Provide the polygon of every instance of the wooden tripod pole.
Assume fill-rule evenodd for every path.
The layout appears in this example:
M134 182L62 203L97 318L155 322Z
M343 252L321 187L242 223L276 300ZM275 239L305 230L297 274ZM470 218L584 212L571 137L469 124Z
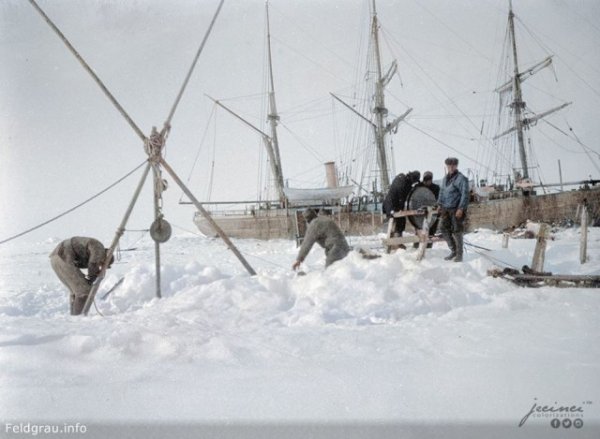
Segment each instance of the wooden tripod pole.
M225 233L206 210L203 208L202 204L198 201L187 187L179 178L172 168L166 162L162 156L160 159L160 163L167 172L174 180L178 184L182 190L195 206L211 225L215 231L221 238L244 266L250 275L256 275L255 271L231 241Z
M163 189L158 185L162 185L157 167L153 165L153 177L154 209L154 213L155 221L160 221L160 198L161 196L160 191ZM160 244L158 240L154 240L155 252L155 268L156 294L157 298L161 298L161 278L160 269L161 265L160 258Z
M144 184L151 167L151 163L148 163L133 196L125 214L117 230L110 247L104 263L103 263L101 271L98 276L97 281L93 284L83 309L83 314L87 316L96 294L105 275L107 268L107 264L111 259L120 239L124 232L127 223L139 196Z

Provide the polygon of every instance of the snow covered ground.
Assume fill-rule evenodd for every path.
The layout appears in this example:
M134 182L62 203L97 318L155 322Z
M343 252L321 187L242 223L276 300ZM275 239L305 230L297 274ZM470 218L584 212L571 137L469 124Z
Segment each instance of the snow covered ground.
M31 244L18 242L0 248L0 421L14 423L22 422L156 425L142 437L165 437L159 425L295 426L285 433L271 431L272 437L308 437L306 429L315 437L408 437L600 437L600 290L577 288L520 288L504 280L485 276L493 257L518 267L531 262L535 240L511 240L508 250L501 248L502 235L483 230L466 236L468 243L492 249L488 252L469 246L464 264L442 261L448 249L440 242L417 264L413 248L367 262L354 252L325 271L323 250L315 248L304 265L306 276L296 276L290 269L297 251L292 241L235 241L259 274L251 278L220 240L188 235L174 236L162 249L163 300L154 299L153 244L149 237L136 244L137 250L127 251L109 273L98 297L124 275L125 281L106 301L96 300L103 317L92 308L89 318L68 316L66 291L50 268L48 254L59 240ZM579 229L557 231L547 250L545 269L554 273L600 274L600 228L590 229L588 264L578 264ZM533 412L522 427L517 426L534 406L576 406L581 410L566 417L583 419L582 428L551 427L550 413ZM315 427L342 426L333 432ZM16 436L4 426L1 435Z

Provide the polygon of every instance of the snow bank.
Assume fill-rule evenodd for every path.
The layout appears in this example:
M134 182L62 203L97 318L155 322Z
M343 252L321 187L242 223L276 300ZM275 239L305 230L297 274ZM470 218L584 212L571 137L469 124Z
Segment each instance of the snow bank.
M89 318L67 316L67 295L49 267L47 255L56 242L37 243L27 251L0 252L0 317L4 330L0 338L0 409L9 420L25 418L111 420L368 420L518 422L535 398L568 403L594 398L600 389L599 296L597 290L540 288L524 289L485 274L499 260L518 267L531 262L534 240L512 240L508 249L501 249L502 236L485 230L470 234L464 264L442 261L448 250L438 243L419 264L412 249L366 261L356 251L324 271L323 251L315 248L304 265L306 276L298 276L289 269L298 250L289 241L237 241L240 248L259 274L251 278L220 241L206 238L176 237L163 246L162 299L154 298L154 267L151 241L142 241L137 251L125 252L105 280L98 298L123 276L125 280L106 301L96 300L103 317L92 310ZM600 229L590 229L589 263L578 265L578 229L561 230L548 245L545 269L559 273L600 274ZM599 424L600 412L589 409L585 416ZM479 402L487 395L495 396L484 405Z

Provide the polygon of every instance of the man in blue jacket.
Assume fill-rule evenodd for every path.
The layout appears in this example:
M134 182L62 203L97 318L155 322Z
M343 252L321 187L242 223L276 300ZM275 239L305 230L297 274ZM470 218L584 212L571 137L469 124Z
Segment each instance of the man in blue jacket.
M458 158L450 157L445 160L445 164L447 168L447 173L442 180L439 197L438 196L439 211L441 218L441 228L442 234L448 245L451 252L445 259L457 262L462 262L463 258L463 244L464 222L466 217L469 200L469 185L468 180L463 174L458 171Z

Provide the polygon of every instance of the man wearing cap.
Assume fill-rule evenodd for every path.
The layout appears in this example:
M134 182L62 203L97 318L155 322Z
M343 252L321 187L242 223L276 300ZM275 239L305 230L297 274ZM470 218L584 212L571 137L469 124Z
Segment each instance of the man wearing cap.
M445 160L447 169L447 173L442 180L438 200L442 234L448 245L451 252L445 259L457 262L462 262L463 258L463 244L464 222L466 217L469 200L469 185L468 180L463 174L458 171L458 158L450 157Z
M314 209L307 209L302 213L308 225L304 238L296 260L292 267L296 271L308 254L315 242L325 249L326 259L326 267L343 258L349 253L350 249L343 233L331 218L325 215L317 215Z
M61 281L70 290L70 311L71 315L80 315L82 312L93 283L101 271L104 263L108 256L108 251L101 242L93 238L85 237L74 237L63 241L56 247L50 255L51 266ZM111 258L107 268L109 269L114 259L111 254ZM81 269L87 269L87 276L82 273Z
M429 189L433 194L436 200L439 198L440 186L434 183L433 182L433 175L431 171L426 171L423 175L422 182L417 183L416 187L425 187ZM438 224L438 218L436 218L434 222L429 226L429 237L434 236L437 230ZM418 247L418 243L415 243L414 248ZM431 243L429 243L427 248L431 248Z
M405 204L412 187L414 183L417 183L420 179L420 171L413 171L406 174L400 173L394 178L383 203L383 212L388 219L393 217L393 212L398 212L405 209ZM401 217L399 218L395 218L394 225L394 232L395 236L402 236L406 222L406 217Z

